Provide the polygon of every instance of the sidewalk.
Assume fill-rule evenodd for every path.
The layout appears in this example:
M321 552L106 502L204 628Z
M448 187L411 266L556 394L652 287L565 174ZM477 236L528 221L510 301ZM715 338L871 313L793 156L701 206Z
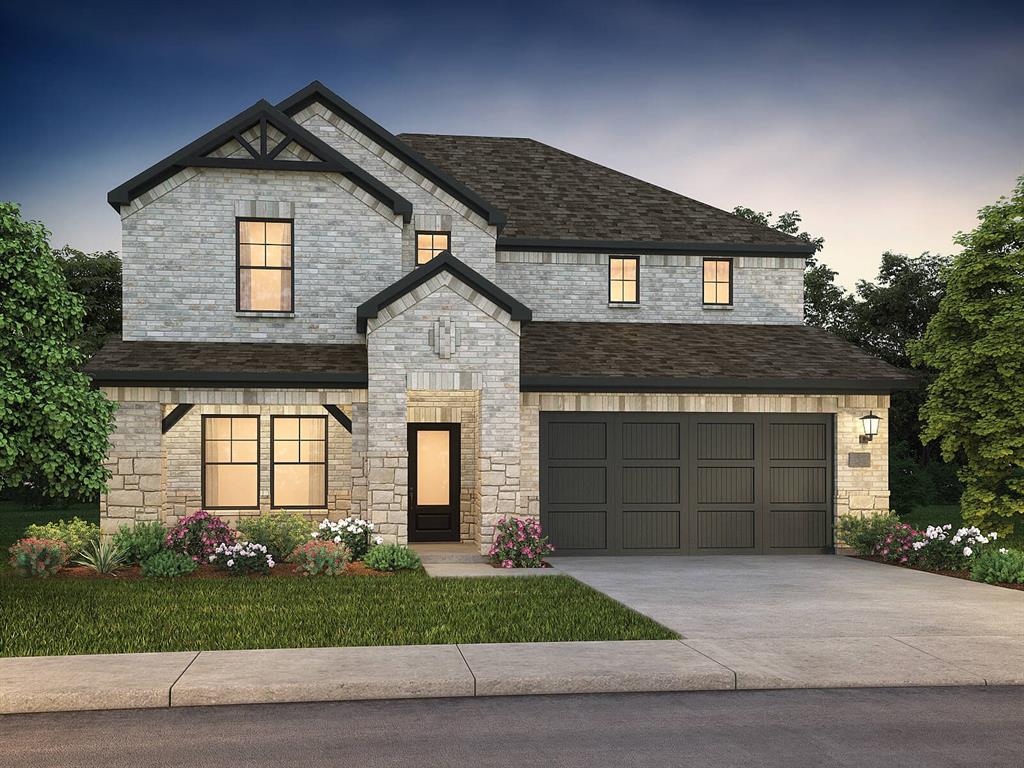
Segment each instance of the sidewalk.
M1024 685L1024 644L1019 637L773 638L768 639L440 645L189 652L83 656L0 658L0 713L10 713L318 701L549 694L798 688L984 685Z

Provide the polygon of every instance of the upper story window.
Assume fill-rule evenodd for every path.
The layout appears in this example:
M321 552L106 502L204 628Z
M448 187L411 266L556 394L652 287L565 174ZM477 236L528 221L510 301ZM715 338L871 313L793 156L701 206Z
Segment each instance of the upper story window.
M612 256L609 260L609 303L639 303L639 256Z
M729 305L733 304L732 285L732 270L733 264L732 259L721 259L705 258L703 262L703 304L708 305Z
M209 415L202 418L202 493L204 509L259 509L259 416L215 416Z
M288 313L293 312L293 224L292 220L272 219L237 219L237 311L277 312Z
M327 476L327 417L315 416L271 416L271 506L277 508L326 508Z
M416 234L416 264L419 265L425 264L445 250L450 250L450 233L446 232L430 232L418 231Z

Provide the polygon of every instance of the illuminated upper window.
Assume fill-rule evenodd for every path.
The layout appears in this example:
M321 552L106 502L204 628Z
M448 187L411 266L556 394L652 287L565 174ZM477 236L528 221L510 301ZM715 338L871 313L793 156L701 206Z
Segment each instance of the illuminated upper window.
M445 250L450 250L450 234L446 232L416 232L416 264L419 265L425 264Z
M288 220L250 219L239 219L237 223L238 267L237 286L237 311L293 312L293 255L292 222Z
M204 416L202 421L203 509L259 509L259 465L258 452L259 416Z
M633 256L612 256L609 260L609 302L614 303L639 303L639 257Z
M732 305L732 259L712 259L703 260L703 303L707 305Z
M271 505L276 508L326 508L327 436L327 418L319 416L271 416L272 459L271 464Z

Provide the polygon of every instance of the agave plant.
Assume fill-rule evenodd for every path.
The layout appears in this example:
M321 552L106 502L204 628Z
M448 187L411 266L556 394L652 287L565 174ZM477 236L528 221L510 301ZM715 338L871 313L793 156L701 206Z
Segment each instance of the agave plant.
M83 549L75 563L86 566L102 574L110 574L123 567L127 564L129 555L128 551L116 545L113 540L109 538L91 542Z

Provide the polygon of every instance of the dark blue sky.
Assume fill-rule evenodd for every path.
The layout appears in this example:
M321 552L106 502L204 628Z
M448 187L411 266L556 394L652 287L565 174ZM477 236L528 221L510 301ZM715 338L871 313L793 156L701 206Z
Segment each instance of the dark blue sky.
M0 199L12 199L54 231L53 242L90 250L120 248L118 216L104 203L107 191L260 98L277 101L317 78L392 130L530 136L716 205L801 210L808 228L827 239L825 257L847 282L873 275L881 250L950 252L953 232L973 225L975 209L1006 192L1024 169L1024 3L824 4L548 3L369 3L246 2L222 8L213 3L16 3L2 0L0 62L6 102L0 128Z

